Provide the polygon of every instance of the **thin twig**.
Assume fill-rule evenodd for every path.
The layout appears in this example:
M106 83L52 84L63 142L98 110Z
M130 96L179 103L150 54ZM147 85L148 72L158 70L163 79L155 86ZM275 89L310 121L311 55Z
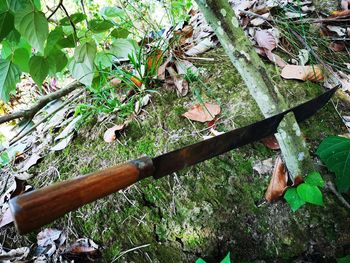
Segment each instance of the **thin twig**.
M345 199L336 189L333 183L331 182L327 182L326 187L329 191L330 190L338 199L346 208L350 209L350 205Z
M58 10L61 6L62 4L63 6L63 0L60 0L59 3L56 8L55 8L47 19L48 20L50 20L53 16Z
M116 261L117 260L121 257L130 252L143 248L150 246L150 244L147 244L143 245L136 247L130 249L125 251L121 252L119 256L114 259L111 263Z
M74 81L67 86L57 91L44 96L39 99L36 105L28 109L16 112L6 115L0 117L0 124L13 120L21 118L32 119L35 115L38 112L50 102L57 99L69 94L70 93L76 89L83 86L84 85L76 81Z
M63 10L67 17L73 29L74 33L74 42L76 43L78 38L77 35L77 31L75 25L72 20L68 12L63 4L60 5L60 6L62 10Z

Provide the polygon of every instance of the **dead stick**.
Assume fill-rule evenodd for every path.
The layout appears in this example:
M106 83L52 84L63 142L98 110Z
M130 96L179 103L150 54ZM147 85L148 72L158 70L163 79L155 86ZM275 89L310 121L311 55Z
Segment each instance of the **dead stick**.
M28 109L16 112L3 116L0 117L0 124L13 120L17 119L22 118L30 119L34 117L37 112L38 112L50 102L57 99L69 94L73 91L78 88L83 87L83 84L80 83L76 81L71 83L67 86L57 91L44 96L39 99L36 105Z

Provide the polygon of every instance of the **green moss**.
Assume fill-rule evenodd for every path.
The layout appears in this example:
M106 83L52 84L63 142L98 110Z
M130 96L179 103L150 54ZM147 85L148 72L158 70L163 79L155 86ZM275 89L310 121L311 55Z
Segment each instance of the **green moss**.
M256 142L207 161L156 181L151 178L143 181L125 190L90 204L55 222L50 226L66 229L71 237L70 229L74 229L74 233L92 238L104 247L103 262L109 262L123 251L145 244L150 246L126 254L119 260L141 262L148 257L155 262L195 262L199 254L210 263L224 257L229 250L237 261L263 259L283 260L288 261L307 251L311 241L316 242L318 251L327 248L331 259L336 249L350 243L350 235L343 234L350 224L349 213L333 201L333 196L326 194L326 208L306 206L294 214L283 201L259 206L270 179L270 175L260 175L253 171L252 164L257 160L263 160L275 156L277 152L270 150L261 143ZM119 138L120 142L110 143L103 142L103 131L99 125L82 127L76 139L61 153L50 153L34 171L38 176L31 182L36 186L41 186L43 180L58 181L101 169L136 158L144 154L154 156L200 140L208 133L206 124L190 122L181 116L189 106L198 103L198 96L194 95L178 98L175 92L162 91L162 95L153 95L153 106L146 108L148 114L137 121L132 121ZM205 73L202 81L197 81L190 86L191 90L198 90L201 99L206 102L219 102L222 110L220 122L216 127L220 132L243 126L263 118L259 110L244 86L241 79L221 49L217 49L205 54L209 57L215 57L217 62L197 65L205 68ZM342 133L341 122L330 104L301 126L312 151L323 136ZM275 67L268 67L276 84L292 106L296 105L319 94L321 90L317 84L281 80ZM48 172L52 166L56 167L60 175ZM68 221L73 223L67 228ZM334 247L329 248L327 242Z

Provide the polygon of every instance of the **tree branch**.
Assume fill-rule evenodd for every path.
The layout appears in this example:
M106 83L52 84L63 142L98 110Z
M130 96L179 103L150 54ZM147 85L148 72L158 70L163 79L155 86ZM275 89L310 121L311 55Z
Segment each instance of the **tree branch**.
M50 20L52 17L58 10L61 6L62 4L63 6L63 0L60 0L59 3L56 8L55 8L47 19L48 20Z
M67 86L57 91L44 96L40 98L39 99L37 103L32 107L28 109L12 113L4 116L0 116L0 124L13 120L21 118L30 119L34 117L37 112L38 112L50 102L57 99L62 97L70 93L74 90L78 88L83 87L84 85L76 81L74 81Z

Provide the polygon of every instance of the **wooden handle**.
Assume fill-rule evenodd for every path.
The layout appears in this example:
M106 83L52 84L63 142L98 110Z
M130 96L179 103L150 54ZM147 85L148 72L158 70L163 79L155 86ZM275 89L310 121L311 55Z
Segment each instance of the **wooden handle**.
M148 157L144 157L139 159L114 167L84 176L58 183L52 185L47 187L18 196L10 200L10 207L14 220L17 229L20 234L25 234L53 221L66 213L74 210L82 206L133 184L139 180L152 175L154 170L152 160Z

